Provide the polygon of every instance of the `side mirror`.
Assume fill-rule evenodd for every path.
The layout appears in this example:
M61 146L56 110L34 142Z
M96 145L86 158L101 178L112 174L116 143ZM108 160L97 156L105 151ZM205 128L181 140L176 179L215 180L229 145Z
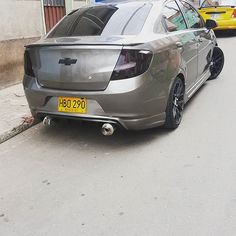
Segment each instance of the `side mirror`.
M207 19L205 25L205 27L209 30L217 27L217 25L216 21L209 19Z

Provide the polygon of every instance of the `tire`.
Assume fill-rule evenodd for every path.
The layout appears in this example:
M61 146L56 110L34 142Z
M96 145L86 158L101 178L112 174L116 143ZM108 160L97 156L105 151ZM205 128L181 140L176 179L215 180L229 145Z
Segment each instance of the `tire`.
M219 47L215 47L213 51L212 60L212 66L211 64L210 69L211 75L208 80L212 80L217 78L221 72L223 68L224 64L224 54L222 50Z
M183 80L178 77L177 77L174 82L171 88L168 100L166 111L166 115L165 128L170 129L176 129L179 125L181 122L183 114L184 106L184 100L185 88Z

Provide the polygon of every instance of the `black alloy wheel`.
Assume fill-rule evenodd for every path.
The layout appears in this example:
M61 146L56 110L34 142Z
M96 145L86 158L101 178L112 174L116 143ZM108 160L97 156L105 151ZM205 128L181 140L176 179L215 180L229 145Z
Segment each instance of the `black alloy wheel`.
M183 114L184 106L184 98L185 88L183 80L178 77L177 77L172 86L169 97L166 112L166 118L165 127L170 129L174 129L178 127L181 122Z
M223 68L224 64L224 54L222 50L218 47L215 47L213 51L212 60L210 68L211 75L209 79L209 80L216 79L221 72Z

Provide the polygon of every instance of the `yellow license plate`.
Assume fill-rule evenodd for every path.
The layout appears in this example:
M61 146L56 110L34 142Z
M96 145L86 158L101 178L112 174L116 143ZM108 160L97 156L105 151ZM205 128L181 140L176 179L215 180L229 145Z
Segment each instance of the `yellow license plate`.
M82 98L66 97L58 97L58 111L60 112L77 113L86 113L87 109L87 102L86 98Z

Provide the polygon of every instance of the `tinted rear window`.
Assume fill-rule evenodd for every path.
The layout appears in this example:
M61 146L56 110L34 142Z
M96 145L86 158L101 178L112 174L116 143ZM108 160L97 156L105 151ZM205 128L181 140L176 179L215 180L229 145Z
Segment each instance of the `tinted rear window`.
M66 16L53 31L49 34L48 38L57 37L82 36L114 35L135 35L141 32L141 31L152 6L152 5L148 3L144 3L140 4L128 3L130 4L108 5L102 5L86 8L82 8Z

